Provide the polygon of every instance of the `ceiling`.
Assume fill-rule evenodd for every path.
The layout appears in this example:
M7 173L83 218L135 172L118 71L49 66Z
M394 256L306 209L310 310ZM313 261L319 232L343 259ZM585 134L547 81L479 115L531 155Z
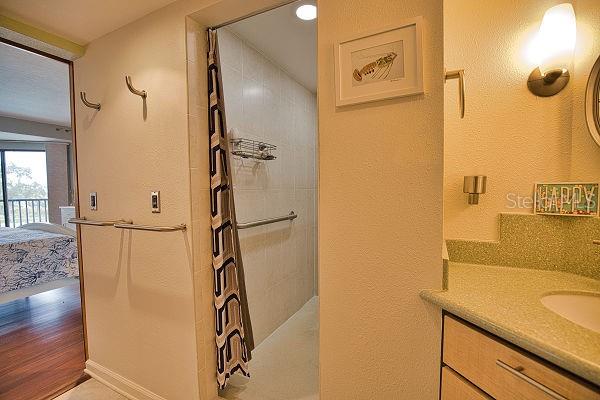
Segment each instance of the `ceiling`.
M81 45L85 45L98 38L171 3L176 0L69 0L0 0L0 14L54 34Z
M315 4L311 1L298 1L229 25L228 28L281 67L300 83L312 92L316 92L317 84L317 61L316 57L317 29L316 20L304 21L296 17L295 11L298 6L304 4Z
M68 64L2 43L0 43L0 79L2 90L0 90L0 116L65 126L71 126L70 104L69 71Z

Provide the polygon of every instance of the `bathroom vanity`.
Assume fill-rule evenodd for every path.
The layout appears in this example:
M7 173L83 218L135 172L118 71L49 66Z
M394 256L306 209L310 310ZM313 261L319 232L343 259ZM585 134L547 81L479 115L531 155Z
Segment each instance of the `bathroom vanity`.
M572 375L505 341L451 315L444 315L442 382L442 400L495 399L549 399L592 400L600 399L600 391Z
M423 298L439 306L444 310L441 376L441 400L480 400L485 399L508 400L600 400L600 333L561 316L544 304L543 299L556 294L595 296L600 292L600 281L562 272L454 263L449 264L447 290L428 290L421 293Z

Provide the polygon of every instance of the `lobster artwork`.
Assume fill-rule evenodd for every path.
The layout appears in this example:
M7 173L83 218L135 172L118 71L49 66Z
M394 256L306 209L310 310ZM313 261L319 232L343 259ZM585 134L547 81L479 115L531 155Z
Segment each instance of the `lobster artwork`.
M355 69L353 73L353 77L357 82L361 82L363 78L369 76L373 79L386 79L388 76L392 67L397 54L393 52L390 52L383 56L372 62L367 64L360 69Z

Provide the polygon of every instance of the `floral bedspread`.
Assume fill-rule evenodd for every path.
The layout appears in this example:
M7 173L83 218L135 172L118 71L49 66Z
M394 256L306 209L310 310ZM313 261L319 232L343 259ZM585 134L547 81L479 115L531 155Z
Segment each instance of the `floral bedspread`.
M0 294L10 291L70 277L77 277L79 273L77 247L76 238L71 236L35 230L16 228L0 228Z

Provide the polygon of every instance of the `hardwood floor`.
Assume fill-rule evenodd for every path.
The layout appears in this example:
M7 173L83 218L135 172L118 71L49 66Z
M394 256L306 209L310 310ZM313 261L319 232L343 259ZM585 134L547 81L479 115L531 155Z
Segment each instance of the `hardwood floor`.
M0 305L0 400L37 400L50 399L67 389L87 379L83 372L85 365L85 357L83 331L79 286L75 284Z

